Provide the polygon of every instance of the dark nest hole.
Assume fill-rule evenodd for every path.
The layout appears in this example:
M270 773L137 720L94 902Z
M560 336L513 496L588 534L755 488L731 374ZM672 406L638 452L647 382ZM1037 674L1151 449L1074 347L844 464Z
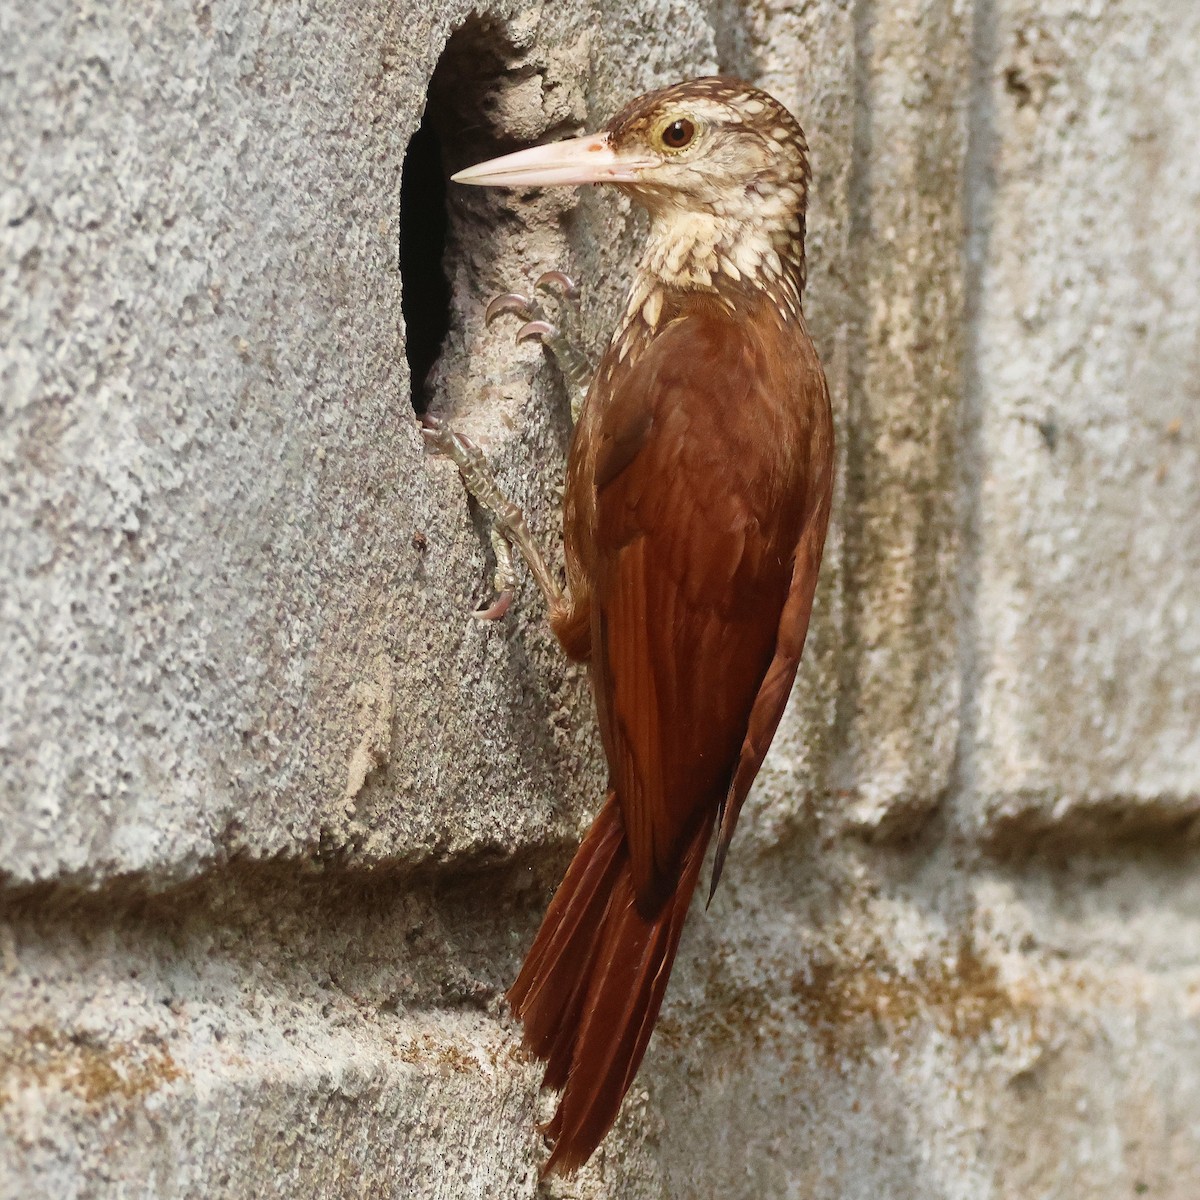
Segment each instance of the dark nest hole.
M447 241L446 183L440 139L429 119L429 111L409 143L404 162L401 187L400 266L402 274L402 308L406 330L406 352L410 370L413 408L419 414L427 408L426 384L450 327L451 291L443 265Z
M471 240L461 226L483 210L456 202L448 176L455 170L508 149L489 112L507 73L513 49L499 23L474 17L451 35L430 81L422 120L407 149L402 171L399 258L402 281L402 308L406 329L406 352L411 374L411 399L416 414L424 414L432 398L434 369L445 348L454 320L452 281L463 246Z

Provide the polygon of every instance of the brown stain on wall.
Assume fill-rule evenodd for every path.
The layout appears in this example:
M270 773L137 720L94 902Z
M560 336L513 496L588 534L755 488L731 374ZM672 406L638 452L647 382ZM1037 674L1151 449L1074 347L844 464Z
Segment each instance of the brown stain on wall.
M734 1047L749 1044L758 1049L784 1034L795 1043L797 1028L804 1030L826 1060L863 1061L873 1048L933 1029L965 1047L986 1035L992 1028L1037 1025L1037 998L1029 986L1004 982L996 964L981 954L967 933L956 944L945 946L945 952L901 966L881 947L857 950L834 946L790 973L764 973L776 981L769 995L763 990L736 986L724 973L710 979L706 992L705 1029L693 1031L702 1037ZM681 1023L668 1018L663 1033L670 1040L692 1035Z
M904 970L881 955L869 954L856 961L825 960L793 974L790 981L790 1005L829 1057L839 1052L859 1059L880 1035L905 1034L919 1025L935 1027L957 1042L973 1042L995 1025L1029 1019L1034 1013L1032 998L1003 983L996 965L980 955L969 936L963 936L952 954L934 959L920 959Z
M401 1045L394 1052L396 1058L430 1073L479 1075L488 1070L508 1070L523 1066L532 1061L516 1040L508 1039L470 1044L455 1044L433 1034L426 1034Z
M75 1097L88 1105L101 1105L107 1102L137 1099L180 1078L182 1072L158 1035L147 1032L139 1041L131 1043L102 1043L80 1034L67 1034L39 1024L22 1030L0 1045L0 1110L16 1095L36 1087Z

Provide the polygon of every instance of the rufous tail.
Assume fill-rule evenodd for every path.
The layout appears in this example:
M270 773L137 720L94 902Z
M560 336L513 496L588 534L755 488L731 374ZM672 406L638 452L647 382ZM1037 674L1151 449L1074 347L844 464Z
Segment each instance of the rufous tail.
M638 910L621 812L611 792L574 858L547 911L535 941L508 996L513 1012L525 1023L524 1045L547 1064L542 1086L561 1090L557 1109L546 1130L555 1144L544 1171L572 1172L588 1160L613 1123L643 1057L659 1011L711 831L711 822L705 822L684 854L677 885L653 917L644 917Z

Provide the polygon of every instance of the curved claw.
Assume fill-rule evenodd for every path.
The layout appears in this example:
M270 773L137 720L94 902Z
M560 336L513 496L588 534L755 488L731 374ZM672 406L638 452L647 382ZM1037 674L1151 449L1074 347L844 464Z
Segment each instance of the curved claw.
M537 278L534 285L536 290L547 291L557 291L564 298L570 300L578 300L579 293L578 288L573 279L564 272L556 269L545 272Z
M488 608L475 610L471 615L482 621L498 621L506 615L512 603L514 596L514 591L510 588L505 588Z
M420 432L427 447L436 450L442 450L446 444L447 438L446 428L440 420L428 414L422 414L420 418Z
M421 433L427 446L436 451L453 456L455 447L462 451L473 452L477 451L479 447L469 438L436 418L424 413L421 418Z
M515 340L519 343L523 341L533 339L542 340L547 337L554 336L558 331L555 326L543 319L538 319L527 322L518 332Z
M486 307L484 316L485 326L489 326L498 316L505 314L516 314L527 320L535 316L536 308L535 303L531 298L518 293L507 293L493 298Z

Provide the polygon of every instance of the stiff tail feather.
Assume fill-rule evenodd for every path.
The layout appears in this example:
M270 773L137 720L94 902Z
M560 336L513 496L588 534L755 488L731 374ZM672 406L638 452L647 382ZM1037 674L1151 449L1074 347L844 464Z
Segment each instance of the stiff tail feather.
M514 1013L523 1021L525 1046L547 1063L543 1086L561 1090L558 1106L547 1131L556 1143L544 1170L570 1172L585 1163L610 1128L643 1057L660 1007L712 828L708 821L698 830L682 859L678 884L653 917L646 918L638 911L623 823L615 795L610 793L558 888L519 975L508 995Z

